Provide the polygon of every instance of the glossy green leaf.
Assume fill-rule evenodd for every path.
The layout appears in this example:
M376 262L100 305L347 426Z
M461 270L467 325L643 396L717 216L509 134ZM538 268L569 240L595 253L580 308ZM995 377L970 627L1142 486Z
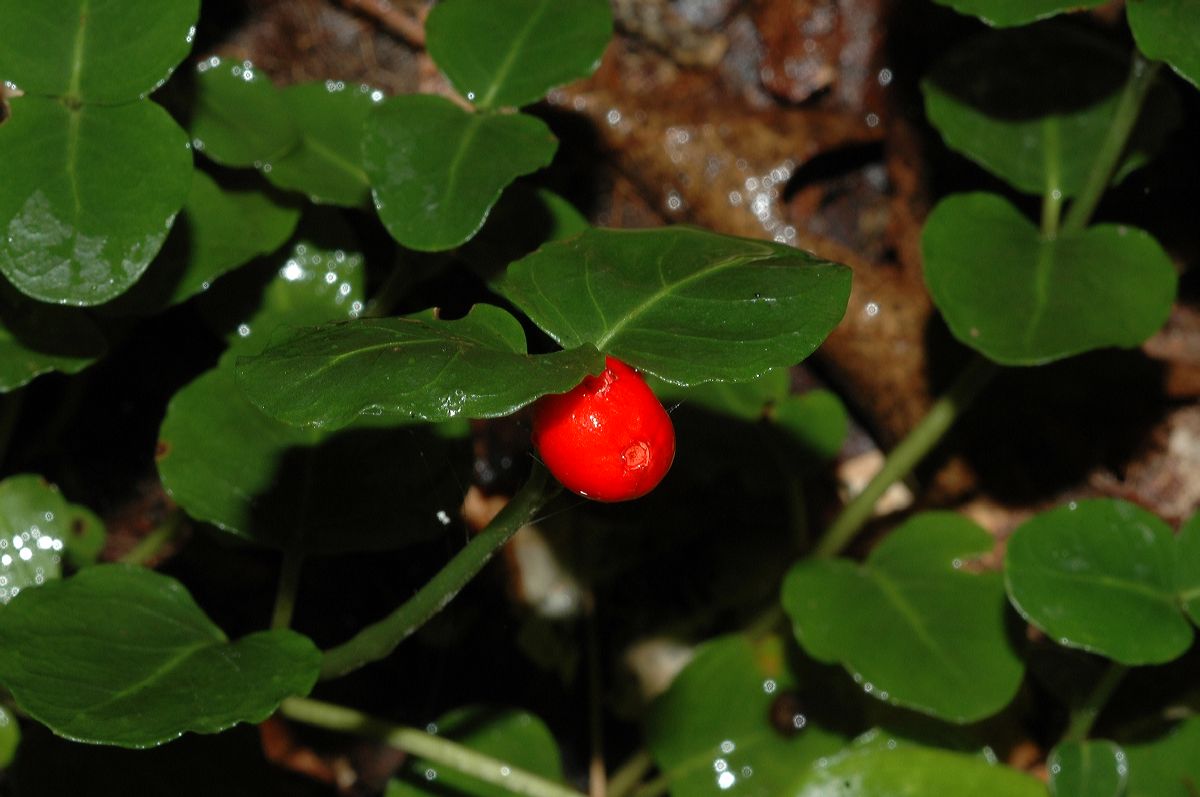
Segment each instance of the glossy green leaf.
M1200 513L1196 513L1183 527L1177 539L1176 581L1175 586L1181 603L1193 622L1200 626Z
M1064 12L1094 7L1102 4L1106 0L934 0L939 4L951 7L960 13L978 17L990 25L1000 27L1024 25L1033 21L1050 17Z
M28 94L70 97L90 103L117 103L141 97L162 84L190 51L200 0L123 0L119 3L84 0L55 0L51 2L28 2L24 0L0 0L0 80L12 81Z
M1200 87L1200 19L1193 0L1133 0L1126 4L1128 21L1139 49L1149 58L1167 62L1176 72L1196 86Z
M235 383L231 357L202 376L174 395L160 431L158 470L166 491L189 515L263 546L325 552L392 549L445 534L462 500L460 487L470 468L469 452L425 428L358 428L332 433L290 426L267 417L242 396Z
M547 355L526 355L524 334L519 322L505 311L491 305L476 305L465 318L452 321L435 320L424 314L399 318L366 319L299 332L256 356L239 361L239 384L252 401L270 415L289 424L334 428L344 426L360 415L380 415L399 423L438 422L458 417L477 418L507 416L544 394L567 392L588 374L600 372L604 358L590 345Z
M1181 723L1169 733L1160 738L1135 744L1124 744L1129 766L1128 783L1126 797L1195 797L1197 786L1200 782L1200 717L1193 717Z
M77 567L94 562L104 542L103 524L86 508L69 503L56 488L37 475L24 474L9 477L0 482L0 604L6 604L26 588L40 585L61 575L61 565L64 557Z
M517 710L470 707L455 710L433 723L437 733L474 750L528 772L559 782L564 779L556 740L544 723L534 715ZM400 775L389 782L384 797L511 797L513 792L478 780L453 769L438 766L418 758L408 763Z
M23 386L39 375L50 372L76 373L95 361L107 349L103 333L83 310L43 304L29 300L5 285L0 288L0 393L11 391Z
M25 97L9 100L13 114L0 128L0 161L6 165L0 191L0 271L22 292L47 302L80 305L99 304L124 292L136 281L159 250L174 217L186 199L192 176L192 164L185 134L159 105L144 100L113 107L86 105L72 110L56 100Z
M1008 541L1005 573L1009 596L1017 611L1059 643L1104 655L1127 665L1164 663L1179 656L1191 645L1193 630L1178 608L1175 591L1175 541L1170 528L1157 517L1127 502L1108 500L1075 502L1040 514L1020 526Z
M450 249L469 240L480 228L507 184L550 163L558 144L548 127L540 120L524 114L469 113L443 98L430 95L407 95L386 100L369 115L363 140L363 165L370 178L375 206L383 223L395 239L408 248L427 251Z
M136 285L114 302L111 309L116 312L154 312L207 290L217 278L258 256L274 252L290 238L300 217L300 208L284 204L268 193L250 188L226 189L204 172L196 170L189 196L158 257Z
M244 167L263 165L283 156L300 144L300 132L292 118L288 105L267 76L248 62L223 61L215 56L198 64L195 85L195 96L190 123L193 147L214 161L225 166Z
M1064 742L1056 746L1050 755L1047 764L1049 775L1049 789L1051 797L1124 797L1128 775L1128 762L1124 751L1112 741Z
M1177 276L1169 257L1151 235L1134 227L1103 224L1048 240L1014 207L995 194L975 193L954 195L939 203L926 221L922 239L926 282L934 301L956 338L997 362L1009 365L1036 365L1107 346L1132 347L1140 344L1164 324L1175 296Z
M1023 772L988 762L984 757L894 742L854 747L816 767L802 789L795 793L797 797L937 797L943 795L969 795L973 797L1046 797L1045 784Z
M607 0L450 0L436 5L426 22L427 51L460 94L481 108L518 107L537 101L552 88L589 75L596 69L612 33L612 15Z
M16 718L7 708L0 706L0 770L6 769L12 762L15 756L21 740L21 734L20 727Z
M786 662L784 645L777 636L755 643L741 634L715 639L699 647L694 658L672 683L670 689L651 706L646 725L647 744L662 773L669 778L672 797L701 797L705 795L735 795L761 797L795 794L815 761L844 747L846 738L811 720L797 694L798 686Z
M795 364L813 352L843 317L850 289L850 270L781 244L721 235L691 228L675 227L650 230L589 230L564 241L549 244L510 267L494 287L565 348L590 343L640 369L677 384L692 385L708 381L743 381L756 378L771 368Z
M372 108L383 99L383 92L365 85L349 85L342 81L324 81L291 86L281 90L282 99L299 130L299 145L283 156L276 158L263 168L264 175L276 186L301 192L314 202L354 207L366 206L370 193L369 179L361 164L362 141L365 124Z
M77 576L24 592L0 612L0 681L13 695L21 709L62 736L76 740L129 747L149 747L169 741L188 731L215 733L240 722L260 722L274 712L283 697L309 692L320 668L320 651L305 637L283 629L252 634L232 644L206 616L179 582L147 569L123 565L102 565L82 570Z
M1095 156L1111 127L1120 95L1129 73L1129 54L1096 35L1065 26L1053 25L1010 31L993 31L969 40L943 58L922 83L927 116L948 145L1023 192L1041 195L1057 188L1065 197L1077 194L1089 176ZM1163 84L1152 90L1112 180L1114 184L1153 157L1179 121L1178 104L1173 92Z
M935 512L917 515L895 530L859 565L845 559L805 560L794 566L785 579L781 596L801 645L818 660L841 663L873 696L954 722L976 721L998 712L1014 697L1024 671L1007 635L1002 575L970 566L972 562L993 549L992 536L966 518L950 513Z

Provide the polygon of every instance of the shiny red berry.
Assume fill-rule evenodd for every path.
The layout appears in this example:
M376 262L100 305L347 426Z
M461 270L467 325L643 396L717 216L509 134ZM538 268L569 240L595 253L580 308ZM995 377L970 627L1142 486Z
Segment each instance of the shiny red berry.
M603 374L588 377L568 393L544 396L534 406L532 438L542 460L554 476L567 488L581 495L598 501L613 502L633 499L645 495L661 481L671 466L675 451L675 440L672 422L662 405L640 375L626 364L609 356Z

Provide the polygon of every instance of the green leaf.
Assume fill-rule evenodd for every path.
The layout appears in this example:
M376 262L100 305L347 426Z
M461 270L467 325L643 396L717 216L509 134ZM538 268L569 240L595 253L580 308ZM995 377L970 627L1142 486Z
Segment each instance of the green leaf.
M697 649L695 657L651 707L646 724L647 744L662 773L669 778L672 797L700 797L704 795L794 795L815 761L842 748L846 738L809 718L798 696L798 686L786 663L784 646L777 636L756 643L741 634L711 640Z
M603 357L590 345L548 355L527 355L521 324L505 311L491 305L476 305L464 319L443 322L423 314L399 318L365 319L298 332L258 356L241 359L238 369L239 383L252 402L272 416L289 424L334 428L344 426L360 415L380 415L398 423L438 422L458 417L479 418L506 416L546 394L566 392L586 376L602 371Z
M226 189L204 172L196 170L189 196L159 256L133 288L117 299L109 308L116 312L155 312L207 290L217 278L258 256L274 252L290 238L300 217L299 208L283 204L268 193L250 188Z
M588 343L642 370L683 386L710 381L743 381L756 378L771 368L795 364L813 352L843 317L850 289L850 269L781 244L727 236L690 228L678 227L650 230L588 230L572 238L547 245L512 266L494 286L561 345L568 348Z
M1155 516L1131 504L1113 500L1092 500L1072 503L1040 514L1020 526L1008 541L1005 573L1010 601L1023 616L1061 644L1094 652L1128 665L1165 663L1181 655L1190 646L1194 632L1177 605L1175 590L1175 541L1169 527Z
M1024 25L1033 21L1050 17L1063 12L1089 8L1100 5L1106 0L934 0L940 4L950 7L963 14L977 16L989 25L1000 27Z
M480 228L506 185L520 176L549 165L558 144L548 127L537 118L523 114L468 113L444 98L428 95L407 95L386 100L369 115L363 140L363 164L371 182L375 206L383 223L394 238L408 248L426 251L446 250L468 241Z
M785 431L806 450L825 460L833 459L839 453L848 433L849 417L844 405L836 393L826 390L813 390L803 394L787 397L775 406L770 415L772 421Z
M1128 21L1138 47L1148 58L1165 61L1179 74L1200 89L1200 38L1200 17L1192 0L1133 0L1126 5Z
M532 714L516 710L475 707L467 707L450 712L433 724L438 734L525 771L559 782L564 780L557 744L552 734L542 721ZM449 768L442 768L418 758L407 764L400 776L389 781L384 797L456 797L461 794L476 797L511 797L512 792L476 779Z
M991 763L979 756L899 743L865 745L860 749L853 748L817 767L801 789L795 793L798 797L880 797L960 795L975 797L1046 797L1045 785L1035 778L1011 768Z
M612 33L613 19L607 0L449 0L435 6L426 20L427 51L460 94L481 108L518 107L537 101L552 88L589 75L596 69Z
M67 502L55 487L36 475L24 474L9 477L0 482L0 604L6 604L27 588L37 586L60 577L62 558L66 557L77 567L95 561L104 542L103 524L88 509Z
M953 513L933 512L915 516L891 533L859 566L845 559L805 560L793 567L784 581L782 599L801 645L818 660L841 663L870 695L954 722L968 722L988 717L1003 708L1015 696L1024 668L1011 645L1006 629L1004 590L1000 574L971 567L971 561L993 550L992 536L970 521Z
M200 0L123 0L119 3L84 0L55 0L51 2L27 2L23 0L0 0L0 79L15 83L28 94L68 97L91 103L118 103L144 96L165 82L175 67L190 52Z
M190 124L192 143L195 149L219 164L236 167L264 166L287 154L300 143L300 133L292 118L288 104L266 76L249 62L223 61L215 56L197 65L195 95Z
M0 612L0 679L22 710L58 734L75 740L128 747L148 747L172 740L186 731L214 734L239 722L260 722L272 714L285 696L307 693L316 681L321 655L309 639L286 629L255 633L231 644L176 580L146 569L123 565L100 565L83 570L74 577L24 592Z
M28 300L4 284L0 289L0 393L12 391L26 384L39 375L53 371L74 374L86 367L105 352L106 346L102 333L85 311L43 304Z
M1060 24L1010 31L993 31L968 40L942 60L922 83L927 116L951 147L1023 192L1040 195L1056 189L1064 196L1075 195L1087 181L1097 151L1108 134L1129 70L1129 54L1096 35ZM1151 90L1121 162L1114 171L1112 182L1116 183L1154 156L1181 118L1176 97L1165 84Z
M952 195L938 204L925 223L922 240L926 281L934 301L956 338L993 360L1006 365L1036 365L1107 346L1132 347L1144 341L1164 324L1175 296L1177 276L1168 256L1150 234L1128 226L1098 225L1077 233L1065 233L1052 240L1042 238L1036 229L1017 209L995 194L975 193Z
M1128 763L1124 751L1112 741L1063 742L1055 747L1047 762L1050 777L1049 788L1051 797L1124 797L1128 775Z
M264 167L262 172L275 186L302 192L313 202L355 207L366 206L371 189L368 177L361 164L362 141L365 124L372 108L383 99L383 92L365 85L352 86L342 81L325 81L290 86L282 90L281 97L300 133L299 146Z
M56 100L28 97L9 100L13 114L0 128L0 161L6 164L0 188L0 271L23 293L48 302L78 305L100 304L129 289L160 249L173 219L185 201L193 172L185 134L160 106L145 100L112 107L86 105L72 110Z
M242 396L235 383L231 357L199 378L173 396L160 432L158 470L166 491L191 516L260 545L324 552L392 549L445 534L463 496L458 486L468 477L470 453L424 428L358 428L333 434L287 425L267 417Z
M21 740L21 731L18 721L7 708L0 706L0 770L7 768L14 759Z
M1129 767L1127 797L1195 797L1197 785L1200 781L1200 717L1192 717L1178 725L1171 733L1153 741L1124 745Z
M667 404L678 402L693 404L713 412L749 422L761 421L771 413L775 405L787 398L791 388L791 376L789 368L775 368L767 371L755 379L735 382L724 381L708 382L688 387L680 386L652 376L647 381L661 400Z
M1177 539L1176 576L1175 587L1182 605L1195 624L1200 625L1200 511L1183 526Z

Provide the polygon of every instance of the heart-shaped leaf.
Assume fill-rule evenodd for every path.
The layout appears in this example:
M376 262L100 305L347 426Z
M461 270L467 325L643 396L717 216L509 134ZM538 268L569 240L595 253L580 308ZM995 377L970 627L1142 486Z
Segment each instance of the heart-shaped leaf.
M728 236L690 228L678 227L652 230L589 230L564 241L549 244L513 265L493 286L565 348L589 343L642 370L681 385L754 379L771 368L794 364L811 354L843 317L850 289L850 269L781 244Z
M1020 683L1024 667L1012 647L1006 630L1004 589L1001 574L970 567L971 561L992 550L994 540L982 528L956 514L936 512L918 515L900 526L875 548L861 566L844 559L802 561L791 569L783 584L782 599L801 645L818 660L842 663L867 692L883 699L955 722L975 721L996 713L1012 699Z
M1181 723L1168 734L1160 738L1135 744L1124 745L1129 767L1127 790L1124 797L1195 797L1196 783L1200 783L1200 717L1193 717Z
M240 360L238 370L239 384L253 402L271 416L290 424L334 428L344 426L360 415L382 415L398 423L438 422L458 417L479 418L506 416L546 394L566 392L586 376L603 370L603 356L591 345L547 355L528 356L520 323L505 311L490 305L476 305L464 319L443 322L424 314L399 318L365 319L298 332L257 356Z
M1175 295L1177 276L1169 258L1151 234L1132 227L1105 224L1047 239L1014 207L995 194L977 193L953 195L939 203L926 221L922 239L926 282L934 301L956 338L995 361L1009 365L1036 365L1107 346L1131 347L1138 345L1160 328L1167 318Z
M365 85L349 85L342 81L325 81L291 86L282 90L281 97L300 133L299 146L264 166L263 173L274 185L304 193L311 201L352 207L365 206L370 195L370 183L361 163L362 141L365 123L371 109L383 99L383 92Z
M395 239L408 248L429 251L449 249L467 241L479 230L504 188L515 179L550 164L558 142L543 121L524 114L469 113L443 98L430 95L407 95L386 100L369 115L363 140L363 165L370 178L375 206L383 223Z
M1150 58L1167 62L1176 72L1196 86L1200 88L1200 47L1196 46L1200 38L1200 17L1192 0L1136 0L1126 4L1128 21L1139 49Z
M0 287L0 393L14 390L26 384L39 375L53 371L76 374L104 353L106 346L102 332L83 311L30 301L5 285Z
M25 93L69 98L91 103L117 103L142 97L166 81L173 69L190 52L200 0L123 0L119 3L93 2L89 0L55 0L51 2L26 2L22 0L0 0L0 79L16 83Z
M557 743L546 725L535 716L526 712L478 707L455 709L432 724L437 733L472 749L523 770L557 782L564 781ZM401 775L389 782L384 797L436 797L449 794L477 797L511 797L513 792L481 781L453 769L441 767L419 758L407 763Z
M1005 572L1009 596L1017 611L1061 644L1094 652L1128 665L1164 663L1179 656L1191 645L1193 630L1178 608L1175 583L1176 544L1170 528L1157 517L1127 502L1108 500L1075 502L1036 516L1019 527L1008 542Z
M1176 590L1182 605L1195 624L1200 625L1200 513L1196 513L1182 528L1177 540Z
M701 797L705 795L772 795L795 794L815 761L844 747L845 737L821 725L805 706L787 662L784 646L777 636L756 643L741 634L711 640L700 647L694 658L651 707L646 726L647 743L657 765L670 782L670 793L676 797Z
M174 739L186 731L214 734L239 722L260 722L274 712L282 698L310 691L320 667L320 653L308 638L287 630L254 633L233 644L202 612L181 584L171 578L146 569L122 565L103 565L84 569L74 577L25 591L0 612L0 682L10 691L21 709L60 735L80 741L131 747L149 747Z
M435 6L426 21L427 51L460 94L481 108L514 107L536 102L552 88L589 75L596 69L612 33L612 15L607 0L448 0Z
M1000 27L1024 25L1033 21L1054 16L1063 12L1093 7L1102 4L1106 0L934 0L939 4L951 7L960 13L978 17L990 25Z
M1124 751L1114 742L1100 740L1080 742L1063 742L1055 747L1047 761L1050 778L1049 789L1051 797L1124 797L1128 775L1128 762Z
M200 63L197 68L195 82L195 96L190 123L193 147L219 164L236 167L264 165L283 156L300 144L300 133L280 92L275 89L269 78L249 62L224 61L214 56Z
M9 100L13 114L0 128L0 159L6 166L0 192L0 271L22 292L47 302L80 305L101 304L130 288L158 252L174 218L186 199L193 173L185 134L161 107L146 100L115 106L86 105L72 109L56 100L28 97Z
M1073 196L1083 187L1114 118L1118 101L1129 71L1129 55L1098 36L1062 24L1009 31L993 31L968 40L940 61L922 83L927 116L950 146L1020 190L1037 195L1058 190L1062 196ZM1162 84L1151 91L1111 181L1115 183L1153 157L1180 119L1178 103L1170 88Z

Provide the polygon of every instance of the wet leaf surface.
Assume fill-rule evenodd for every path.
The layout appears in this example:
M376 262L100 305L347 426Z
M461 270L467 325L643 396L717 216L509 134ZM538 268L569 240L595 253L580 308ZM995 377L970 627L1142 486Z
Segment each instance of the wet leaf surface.
M1063 742L1054 748L1047 762L1049 773L1049 789L1051 797L1122 797L1125 793L1128 775L1127 757L1120 747L1113 742L1098 740L1079 742Z
M266 164L285 155L300 144L300 132L292 118L288 105L265 74L248 62L237 62L213 57L198 64L195 77L195 95L190 123L190 131L195 149L219 164L236 167L246 167Z

